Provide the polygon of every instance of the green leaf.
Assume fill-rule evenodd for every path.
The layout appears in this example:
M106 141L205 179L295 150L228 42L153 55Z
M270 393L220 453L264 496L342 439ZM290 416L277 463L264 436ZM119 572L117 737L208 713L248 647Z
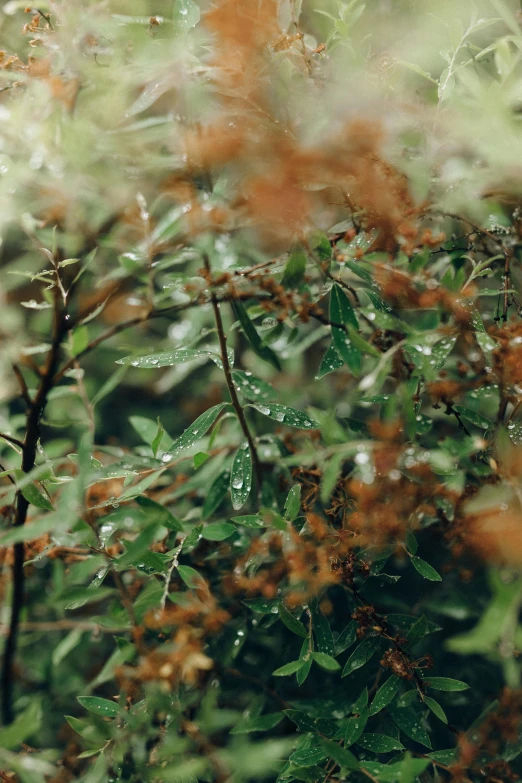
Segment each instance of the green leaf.
M34 484L30 483L25 485L21 490L24 497L29 503L38 508L51 511L53 510L52 503L44 494L40 492Z
M408 645L414 645L424 637L428 632L427 625L427 621L424 615L423 615L414 623L408 632L407 639Z
M103 717L115 717L120 714L121 710L120 706L109 700L100 697L84 696L82 697L77 697L78 702L88 711Z
M277 669L272 672L272 676L289 676L297 672L301 668L303 664L303 660L297 660L288 663Z
M344 366L344 361L339 354L332 340L321 362L317 375L315 376L315 380L319 380L328 374Z
M284 508L285 518L290 521L294 521L299 514L301 505L301 487L299 484L295 484L290 490L286 499Z
M217 522L206 525L201 532L202 537L211 541L221 541L226 539L236 533L236 528L233 524L225 522Z
M332 289L330 301L330 311L329 313L331 322L335 324L342 324L347 327L350 326L356 331L359 327L358 322L353 309L346 295L338 285L334 285ZM332 334L333 342L338 353L347 365L354 375L359 375L361 368L361 355L359 349L355 347L346 329L336 326L332 326Z
M302 643L300 653L300 659L302 660L303 664L302 668L296 673L296 680L299 686L303 684L309 675L311 670L313 661L312 659L311 652L313 649L313 638L305 638Z
M400 730L413 740L431 749L431 740L423 724L423 713L416 709L410 706L400 706L397 704L389 705L388 709L394 721Z
M137 503L145 513L146 517L147 523L153 523L165 527L170 530L181 532L183 529L181 522L166 508L159 503L146 496L142 495L136 498Z
M363 733L369 717L369 713L367 709L363 709L358 715L349 718L348 720L344 721L340 729L340 732L346 746L349 747L357 742Z
M311 614L313 631L319 651L328 655L333 656L334 654L335 646L332 632L328 620L318 606L316 602L311 607Z
M294 617L284 605L280 603L279 608L279 617L284 624L290 631L303 638L307 638L308 635L305 627L298 619Z
M423 700L428 707L443 723L447 724L448 720L443 709L437 701L430 697L425 696Z
M158 429L158 422L141 416L129 416L129 421L132 426L145 443L152 446L157 435ZM159 447L163 444L165 444L173 439L165 432L163 432Z
M412 555L416 555L418 547L417 541L412 531L408 529L406 532L406 545L408 552Z
M445 691L461 691L466 690L470 687L465 683L461 681L444 677L424 677L424 682L427 686L436 690Z
M311 655L305 661L304 659L302 668L297 672L296 677L297 684L300 686L304 683L310 673L312 666L313 661Z
M230 477L230 486L233 509L238 510L246 503L252 487L252 458L248 443L244 442L237 451L233 461Z
M263 517L257 514L252 515L247 515L232 517L232 521L237 524L253 529L257 529L265 527L265 523Z
M221 412L230 403L220 403L206 411L197 418L169 448L168 451L174 454L190 448L203 437L214 423ZM164 461L166 455L163 456Z
M357 743L365 749L377 754L380 753L387 753L398 750L403 750L404 748L401 742L394 738L382 734L370 733L365 733L358 739Z
M312 231L307 238L308 244L320 261L329 261L332 256L332 247L328 238L327 234L320 230Z
M304 279L307 263L307 258L302 249L295 249L291 254L287 262L281 283L286 288L297 288L300 286Z
M377 691L370 706L370 715L375 715L390 704L394 698L400 687L401 679L392 674L388 679Z
M422 576L426 579L432 581L442 581L442 578L436 570L432 566L422 559L418 557L414 556L410 558L414 567L418 572Z
M193 528L183 541L182 547L182 551L185 551L196 546L200 540L201 536L204 526L203 524L198 524Z
M262 732L270 730L279 724L284 717L282 712L271 713L256 717L244 719L229 732L232 734L246 734L254 732Z
M357 646L348 659L343 670L342 675L344 677L365 665L382 646L382 641L380 637L369 637L365 639Z
M321 744L330 757L338 764L342 767L345 768L354 770L359 768L359 763L354 755L350 751L333 741L322 739Z
M230 470L226 467L216 478L211 485L206 496L202 509L202 515L203 519L209 518L219 507L226 497L229 490L230 482Z
M355 643L357 639L357 630L359 626L356 620L352 620L340 634L335 642L335 655L339 655Z
M194 589L198 589L202 587L205 583L205 581L198 571L191 567L183 565L179 565L177 569L180 576L183 581L189 588Z
M394 613L387 613L387 621L403 634L406 635L411 628L416 622L416 618L409 615L398 614ZM433 633L441 630L440 626L430 621L427 621L427 629L428 633Z
M317 663L323 668L329 671L335 671L340 670L341 666L333 657L325 653L319 652L313 652L312 655L313 660Z
M285 715L298 727L298 729L304 732L314 732L317 730L314 720L301 710L288 709L284 711Z
M245 399L255 402L260 402L269 401L273 399L276 393L272 386L267 382L254 375L250 372L246 372L238 370L233 370L232 376L236 390L242 394Z
M413 758L408 754L405 754L401 761L391 764L384 764L373 761L365 761L361 762L361 767L371 774L380 783L414 783L429 764L429 760L425 759Z
M52 660L53 666L57 667L68 654L78 645L81 640L83 633L82 629L73 629L57 644L52 653Z
M456 756L456 752L454 748L453 749L449 749L431 752L427 754L429 758L448 766L455 762Z
M131 567L136 566L143 561L143 557L147 553L156 537L159 525L155 522L147 526L138 536L134 541L126 541L126 549L125 553L116 558L113 562L118 571Z
M73 330L71 342L71 353L72 357L76 357L85 350L89 343L89 333L87 325L81 325Z
M310 416L302 412L283 405L272 403L264 404L251 404L250 407L252 407L264 415L276 421L292 427L303 429L316 429L318 425Z
M453 405L454 409L459 413L461 417L482 429L489 429L494 423L489 419L468 408L458 405Z
M10 725L0 728L0 748L5 749L11 749L15 750L20 744L25 742L40 731L44 717L41 704L39 699L33 697L24 711L20 713Z
M198 359L212 359L222 370L222 362L218 352L202 349L177 349L172 351L156 353L146 355L138 357L130 355L117 360L117 364L130 366L141 369L156 369L173 366L177 364L181 364Z
M272 364L279 372L282 368L279 359L269 346L263 345L262 341L251 321L242 303L233 299L232 306L235 316L239 321L243 329L245 335L255 353L262 359Z
M164 429L162 424L159 418L157 419L158 427L157 433L152 442L151 446L155 458L156 456L164 434Z
M254 599L248 599L242 602L253 611L260 614L278 614L279 608L279 603L276 599L268 600L260 598L256 598Z
M194 467L196 470L204 464L210 457L210 455L204 452L198 452L195 456L194 454L193 463Z
M320 748L311 748L309 749L297 750L291 755L289 761L296 765L305 767L316 765L327 758L327 754L325 750Z

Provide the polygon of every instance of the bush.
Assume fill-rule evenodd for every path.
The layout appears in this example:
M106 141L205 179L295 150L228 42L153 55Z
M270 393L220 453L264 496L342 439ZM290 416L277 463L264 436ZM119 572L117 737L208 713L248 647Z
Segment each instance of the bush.
M521 604L522 328L519 299L521 246L520 15L510 0L477 2L290 0L43 2L36 10L12 0L1 11L0 216L2 235L0 395L2 623L1 778L25 783L127 781L159 783L367 780L380 783L516 781L522 776Z

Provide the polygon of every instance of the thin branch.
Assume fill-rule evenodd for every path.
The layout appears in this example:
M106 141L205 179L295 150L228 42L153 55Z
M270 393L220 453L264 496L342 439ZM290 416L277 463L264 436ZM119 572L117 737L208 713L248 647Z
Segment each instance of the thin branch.
M16 482L15 480L10 474L4 466L0 463L0 470L5 473L6 473L6 477L10 480L13 485L16 486Z
M241 428L246 439L252 456L252 460L258 486L258 491L260 491L262 486L262 469L254 439L252 435L242 407L238 398L231 371L228 355L225 334L218 301L216 296L212 291L211 296L211 301L214 313L222 361L226 382L233 406L240 423ZM205 255L204 259L206 271L210 277L211 271L209 258Z
M37 393L28 410L26 424L26 432L23 444L21 469L25 474L30 473L35 467L37 447L40 436L40 422L58 365L61 345L67 330L66 312L56 296L52 342L49 350ZM14 544L13 552L11 612L9 630L6 641L0 681L2 693L1 700L1 708L4 724L9 725L14 720L13 705L13 687L14 683L13 668L16 653L19 622L24 600L25 573L24 568L25 547L23 541ZM22 492L18 492L16 498L16 512L14 527L22 527L26 522L29 504Z
M9 435L0 432L0 438L1 438L14 445L22 449L24 448L24 443L18 439Z
M24 377L18 365L13 364L13 370L18 381L20 388L22 397L28 406L32 405L32 402L28 388Z

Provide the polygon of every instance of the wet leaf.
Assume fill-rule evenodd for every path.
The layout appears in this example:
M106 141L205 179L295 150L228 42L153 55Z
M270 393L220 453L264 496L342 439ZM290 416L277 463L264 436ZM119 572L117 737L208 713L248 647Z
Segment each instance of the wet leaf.
M88 711L103 717L115 717L120 714L121 709L118 704L100 697L85 696L83 697L77 697L79 703Z
M293 408L278 404L272 403L264 404L252 404L251 406L264 415L280 423L293 427L303 429L317 429L317 423L311 417L304 413Z
M230 487L233 509L238 511L246 502L249 496L252 486L252 456L247 442L244 442L237 451L233 461L230 476Z
M432 581L442 581L442 577L438 573L431 565L422 559L412 555L411 560L412 564L417 571L422 576L426 579Z

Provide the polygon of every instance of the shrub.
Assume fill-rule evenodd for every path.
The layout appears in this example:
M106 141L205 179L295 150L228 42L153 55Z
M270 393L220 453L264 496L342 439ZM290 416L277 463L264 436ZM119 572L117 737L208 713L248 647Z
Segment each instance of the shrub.
M368 780L380 783L517 781L522 773L521 627L522 327L520 319L520 57L522 34L515 2L392 2L271 0L44 2L34 9L12 0L1 11L0 195L2 240L0 389L2 625L1 778L26 783L81 781L211 782Z

